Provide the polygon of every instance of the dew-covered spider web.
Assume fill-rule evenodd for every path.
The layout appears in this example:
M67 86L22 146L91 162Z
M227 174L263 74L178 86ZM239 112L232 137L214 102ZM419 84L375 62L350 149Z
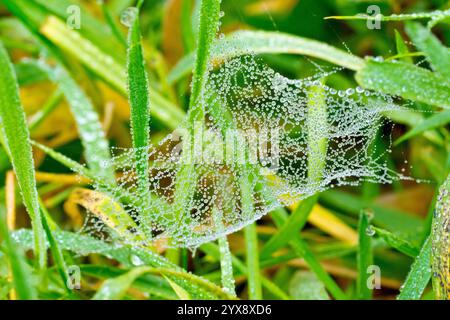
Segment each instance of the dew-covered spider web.
M205 113L193 121L189 116L174 132L146 150L114 150L115 156L107 166L114 166L119 177L115 186L99 181L94 182L94 188L113 199L103 210L129 215L135 224L122 226L122 241L150 243L156 241L168 247L194 247L240 229L278 207L290 205L316 193L337 186L359 184L363 181L387 183L407 177L390 169L383 154L391 152L389 147L380 151L374 142L377 136L384 136L388 141L392 125L384 115L387 111L402 110L394 102L392 97L359 88L336 90L323 83L328 74L319 71L316 76L293 81L273 70L255 56L246 55L210 68L208 81L196 106ZM147 167L147 179L142 180L137 173L137 167Z

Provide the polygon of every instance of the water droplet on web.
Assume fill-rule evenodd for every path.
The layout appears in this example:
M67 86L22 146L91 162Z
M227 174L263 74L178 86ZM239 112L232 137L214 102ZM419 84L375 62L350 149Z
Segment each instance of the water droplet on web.
M334 187L359 185L362 181L388 183L406 177L392 170L371 147L379 131L386 132L392 125L384 115L386 111L401 110L391 97L357 87L338 90L325 84L322 79L330 75L318 70L314 76L302 79L290 79L270 68L258 57L250 53L209 69L206 87L198 103L206 112L204 119L192 124L185 120L176 131L149 148L142 150L140 158L136 158L137 149L114 150L116 154L108 165L114 167L118 173L117 186L106 186L100 181L94 181L94 188L114 198L113 210L122 210L136 221L137 226L130 229L135 238L142 232L162 246L193 248L224 235L237 231L278 207L291 205L311 195ZM141 186L142 181L136 173L136 167L144 164L148 167L145 191ZM201 139L189 135L191 127L201 134ZM133 266L142 264L138 256L131 256ZM366 232L370 235L376 231L370 227ZM388 145L383 152L391 153ZM214 112L209 112L211 105L215 106ZM367 102L375 99L377 103Z

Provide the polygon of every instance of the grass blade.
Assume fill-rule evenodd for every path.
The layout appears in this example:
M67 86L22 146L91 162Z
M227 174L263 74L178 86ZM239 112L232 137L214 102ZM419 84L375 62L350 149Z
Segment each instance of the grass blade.
M124 67L113 59L104 53L91 42L83 37L75 31L71 30L61 21L54 17L49 17L41 28L41 32L54 43L76 57L93 72L122 94L127 96L126 83L126 71ZM169 102L153 89L151 93L153 104L151 111L154 117L170 128L175 129L184 117L182 110Z
M285 294L283 290L282 290L275 284L268 279L261 275L261 283L265 290L266 290L276 297L283 300L288 300L289 296ZM220 248L213 243L205 243L199 248L204 252L219 261L221 257L220 254ZM231 259L233 266L237 271L244 275L248 277L248 270L246 265L240 260L236 256L231 255Z
M176 278L183 281L184 285L183 290L189 291L195 295L196 295L194 287L190 290L190 283L200 286L212 293L216 295L217 298L222 299L232 299L232 297L221 291L220 288L209 282L198 277L196 277L189 273L169 269L146 267L145 266L133 269L125 274L115 278L107 280L96 294L93 299L100 300L109 300L113 299L116 300L123 297L128 289L137 278L147 273L161 275L170 278ZM182 294L183 297L186 294Z
M92 103L89 98L70 75L65 68L58 66L53 69L46 65L30 61L30 63L35 63L41 66L44 71L46 71L50 79L59 87L60 91L64 94L71 109L72 114L76 122L81 141L84 147L86 160L90 169L97 173L102 179L111 183L115 182L114 169L110 166L106 165L111 159L109 147L109 143L102 128L98 115Z
M307 244L298 236L294 237L296 238L291 239L290 245L296 254L304 259L310 268L323 283L332 296L336 299L343 300L347 299L346 295L329 275L323 268L320 264ZM287 214L283 209L277 209L270 214L275 223L278 228L285 224L286 220L288 219Z
M420 252L420 248L418 248L402 238L386 230L374 227L373 228L378 235L392 248L397 250L398 251L403 253L408 256L415 258L419 253Z
M150 105L148 77L145 68L145 64L141 42L140 26L139 19L139 11L136 7L136 14L129 31L128 40L127 70L128 72L128 88L131 111L131 132L135 157L135 167L138 179L139 197L148 203L144 207L149 207L150 194L149 196L150 184L148 178L148 172L149 168L147 154L149 145L150 123ZM146 211L141 213L144 224L151 224L149 213Z
M47 221L47 217L49 214L41 200L40 205L42 214L41 216L43 225L50 248L51 253L55 263L58 269L58 271L68 292L70 293L70 289L67 287L68 281L68 272L66 264L62 252L59 247L59 246L54 237L51 229Z
M442 44L437 37L433 35L431 31L418 23L406 23L406 31L413 42L418 49L426 54L426 56L431 65L437 73L448 79L450 78L450 53L449 49Z
M58 230L53 233L56 240L62 250L72 251L77 254L84 256L91 254L99 254L111 259L115 259L126 267L135 267L134 260L137 257L145 265L151 266L151 273L161 275L168 277L189 292L193 299L235 299L217 286L206 280L185 271L173 264L163 257L148 249L129 245L119 246L108 244L100 240L84 235ZM13 239L26 249L32 248L32 235L29 230L24 229L13 233Z
M413 60L411 56L409 56L410 53L408 48L400 33L396 30L395 29L395 34L396 44L397 54L403 56L401 59L402 60L405 62L409 63L413 63Z
M124 209L121 205L108 196L97 191L93 191L88 189L75 189L71 194L68 200L71 203L81 205L98 217L109 227L116 232L123 238L130 242L130 243L141 244L145 242L145 236L139 231L139 227Z
M433 284L433 288L437 299L447 300L450 299L450 239L449 226L450 222L449 211L449 200L450 178L448 178L440 188L438 199L436 203L435 213L433 218L431 235L432 249L432 254Z
M416 258L406 279L400 290L400 293L397 298L399 300L416 300L420 299L424 291L430 280L431 276L431 238L428 238L424 243L419 254Z
M226 235L219 237L218 241L219 245L220 255L221 275L223 288L230 294L235 295L235 283L233 275L232 257L231 254L227 237ZM213 216L217 231L219 234L223 233L223 229L222 214L217 208L213 208Z
M141 267L133 269L126 273L117 277L109 279L104 282L101 287L96 293L92 299L95 300L119 300L123 298L128 290L136 279L141 276L148 272L149 269L146 267Z
M320 198L321 202L328 206L351 214L355 217L358 217L360 211L366 208L371 208L374 212L373 224L388 230L395 230L402 234L415 234L423 227L423 220L405 212L384 207L374 204L368 206L366 202L351 194L346 192L334 190L329 190L322 193Z
M307 271L297 271L289 282L289 291L293 298L297 300L328 300L330 299L327 293L323 284L317 277L314 273Z
M30 142L29 133L24 112L21 105L14 70L7 53L0 41L0 68L2 72L0 76L0 118L2 121L2 137L6 145L4 146L9 154L17 179L21 192L24 203L31 218L34 234L34 248L39 268L44 269L46 264L45 237L39 210L38 196L36 186L34 164Z
M156 297L164 299L173 300L177 298L177 296L173 290L167 282L163 279L161 277L147 274L135 280L132 287ZM120 269L115 267L99 265L81 265L80 267L82 274L102 279L106 279L116 277L122 275L130 270L127 269Z
M323 43L313 40L290 35L278 32L252 31L238 31L228 36L213 47L211 58L215 61L221 61L228 60L235 57L248 54L261 54L265 53L276 54L292 54L305 55L317 58L354 70L358 70L364 66L364 60L348 53ZM174 68L170 73L168 77L169 83L173 83L186 76L192 71L196 57L192 54L182 59Z
M409 131L395 141L395 144L399 144L425 132L444 126L450 122L450 111L444 111L433 115L425 119L417 125L415 126Z
M357 72L356 79L361 86L365 88L382 92L388 94L396 95L409 100L426 103L435 106L445 108L450 108L450 82L426 69L420 68L413 65L401 62L380 62L369 60L363 68Z
M24 254L20 250L15 243L11 236L7 227L6 216L6 211L4 207L0 207L0 235L3 240L9 259L12 273L14 286L19 299L28 300L37 298L37 294L35 289L32 284L33 283L28 269L26 263Z
M191 156L194 152L196 129L198 129L196 123L203 123L205 114L204 103L201 99L203 91L208 79L208 65L211 53L212 43L214 42L219 25L220 15L220 0L202 0L199 26L199 35L196 52L195 67L191 87L191 95L189 101L188 119L186 124L189 137L183 143L183 148L181 162L181 166L176 174L175 180L174 203L174 213L181 224L184 218L190 214L186 212L186 204L193 196L196 189L191 186L197 184L197 175L195 165L191 160Z
M368 20L391 21L402 21L424 19L432 19L436 17L442 18L450 15L450 10L445 11L437 11L426 13L397 14L388 16L382 15L377 15L373 16L365 14L360 14L353 16L331 16L324 18L326 19L349 20Z
M359 241L359 245L357 259L358 270L357 287L357 293L358 299L367 300L371 299L372 295L372 291L368 285L368 268L373 264L372 241L370 232L369 228L372 228L370 224L370 220L368 214L365 210L362 210L360 214L359 227L358 225Z
M194 40L195 39L192 26L191 19L192 7L191 9L192 0L182 0L181 19L182 36L184 49L187 54L193 51L195 47Z
M250 300L262 300L262 288L260 271L259 260L258 240L257 236L256 225L257 224L253 223L244 228L246 248L246 257L248 273L248 296Z
M318 199L318 195L314 195L300 202L300 203L294 211L289 217L286 222L273 237L269 239L261 250L260 256L264 259L268 258L272 253L281 248L288 243L302 230L306 223L309 215L313 208L316 204Z

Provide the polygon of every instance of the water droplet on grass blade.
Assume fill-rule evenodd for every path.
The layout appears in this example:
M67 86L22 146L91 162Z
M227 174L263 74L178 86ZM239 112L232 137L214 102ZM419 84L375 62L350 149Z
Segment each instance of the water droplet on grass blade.
M376 231L375 230L372 226L373 225L369 225L366 229L365 231L367 235L371 237L375 235Z
M123 11L120 17L120 22L125 26L129 28L132 26L139 12L138 8L134 7L129 7Z

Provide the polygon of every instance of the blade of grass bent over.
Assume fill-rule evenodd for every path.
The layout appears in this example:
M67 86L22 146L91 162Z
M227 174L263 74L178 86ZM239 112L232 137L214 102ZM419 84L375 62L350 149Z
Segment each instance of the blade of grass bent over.
M10 157L17 179L21 192L24 203L31 218L34 234L34 248L39 268L44 269L46 264L45 236L40 215L32 154L28 129L24 112L20 101L17 83L13 68L6 51L0 41L0 70L2 70L0 77L0 114L2 135L6 144L5 147Z
M194 284L205 287L210 291L215 293L219 299L230 299L234 298L221 291L219 287L201 278L193 276L192 274L169 269L162 268L142 267L132 269L132 270L125 274L115 278L107 280L96 294L93 299L104 300L117 299L121 298L136 279L138 277L146 273L155 274L160 274L164 276L176 276L183 280L191 282Z
M211 59L217 62L231 59L242 55L251 54L261 54L265 53L276 54L292 54L305 55L317 58L354 70L358 70L364 66L364 60L360 58L326 44L310 39L295 36L278 32L254 31L238 31L219 41L213 48ZM169 83L173 83L186 76L192 71L195 60L195 55L191 54L182 59L172 70L169 75Z
M141 260L143 264L155 268L155 273L165 275L189 292L194 299L209 299L213 298L232 299L232 297L210 282L184 270L173 264L163 257L150 250L140 247L128 245L118 246L108 244L103 241L88 236L70 232L58 230L54 232L55 239L62 250L72 251L77 254L84 256L91 254L98 254L116 260L125 266L130 268L136 266L133 262L133 257L137 257ZM23 229L15 232L11 237L26 249L32 248L32 235L28 229Z

